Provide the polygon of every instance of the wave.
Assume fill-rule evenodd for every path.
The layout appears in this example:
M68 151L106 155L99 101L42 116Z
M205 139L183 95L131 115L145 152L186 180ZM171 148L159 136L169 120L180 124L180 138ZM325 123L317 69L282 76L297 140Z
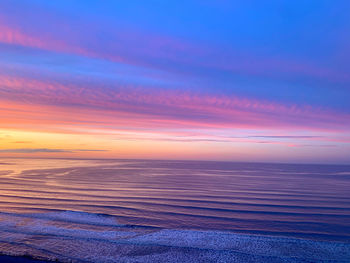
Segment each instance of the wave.
M26 214L8 213L0 212L0 218L10 217L13 219L20 220L17 218L29 218L33 220L38 219L36 220L49 221L60 221L68 223L76 223L93 225L112 226L117 226L116 220L112 217L107 215L87 213L86 212L66 211L58 211L60 212L40 213L32 213Z
M188 230L172 229L160 229L119 224L114 216L84 212L66 211L57 212L21 214L17 213L0 213L0 253L14 255L30 255L37 258L67 262L71 261L76 262L190 262L299 262L305 261L310 262L350 262L350 243L342 242L332 242L309 240L296 238L240 234L231 232L219 231Z

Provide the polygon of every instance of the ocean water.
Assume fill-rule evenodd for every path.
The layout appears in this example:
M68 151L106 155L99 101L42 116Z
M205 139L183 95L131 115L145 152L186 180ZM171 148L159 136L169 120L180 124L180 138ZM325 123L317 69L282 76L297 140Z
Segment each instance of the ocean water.
M28 255L45 259L57 259L64 262L260 262L350 262L350 166L241 163L184 161L119 160L13 159L1 159L0 164L0 253L11 255Z

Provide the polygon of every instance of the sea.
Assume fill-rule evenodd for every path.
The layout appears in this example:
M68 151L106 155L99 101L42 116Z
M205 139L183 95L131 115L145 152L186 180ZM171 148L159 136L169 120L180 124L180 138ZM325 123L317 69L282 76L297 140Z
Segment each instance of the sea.
M350 165L246 163L203 161L125 160L40 159L2 158L0 162L0 254L31 257L62 262L270 262L350 262Z

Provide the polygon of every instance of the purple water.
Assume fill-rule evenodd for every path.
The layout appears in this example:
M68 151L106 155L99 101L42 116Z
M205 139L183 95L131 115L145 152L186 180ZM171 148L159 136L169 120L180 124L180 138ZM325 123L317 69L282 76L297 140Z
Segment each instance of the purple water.
M162 251L164 247L173 247L172 252L179 256L183 254L173 248L216 250L205 257L213 256L219 250L222 257L232 258L231 252L247 253L258 257L266 254L280 262L282 256L288 262L300 254L303 259L315 259L315 254L319 259L340 260L335 262L346 262L350 257L350 166L239 163L184 161L118 160L4 159L0 161L0 252L20 255L24 253L46 258L85 260L88 252L81 250L93 246L110 251L123 244L127 247L143 244ZM113 258L122 252L103 258L99 258L98 262L114 262ZM100 252L95 252L90 258L94 263ZM236 262L245 262L246 258L238 258ZM124 262L132 262L130 257L126 257ZM259 257L256 262L265 262ZM66 251L74 245L76 249ZM156 260L154 256L149 261Z

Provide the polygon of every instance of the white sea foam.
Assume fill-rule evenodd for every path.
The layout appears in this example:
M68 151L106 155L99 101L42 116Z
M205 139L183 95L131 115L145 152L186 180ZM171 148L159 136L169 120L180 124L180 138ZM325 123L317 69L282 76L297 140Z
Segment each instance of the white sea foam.
M61 221L69 223L86 224L94 225L109 226L123 226L118 224L114 217L84 212L70 211L59 211L61 212L41 213L15 214L7 213L0 213L0 217L7 217L30 218L40 220L44 220Z
M112 217L101 215L83 212L69 211L65 211L63 212L56 212L43 214L37 213L39 214L32 214L32 216L41 218L45 219L58 220L76 223L82 223L100 225L107 225L116 226L117 224L116 220Z
M162 229L157 231L148 229L132 229L119 226L113 217L68 211L62 212L23 215L6 213L0 213L0 253L27 254L48 259L57 259L63 261L73 260L73 262L87 261L94 262L260 262L327 262L350 262L350 243L316 241L288 238L237 234L229 232ZM112 227L113 221L116 227Z
M114 161L109 162L93 161L72 161L14 160L12 165L2 165L0 207L0 253L20 255L28 254L33 256L70 262L183 262L255 262L259 263L302 262L350 262L349 242L350 230L350 203L348 191L350 184L347 175L350 169L344 166L310 166L259 164L237 164L208 162ZM329 242L267 236L268 233L334 241ZM264 233L264 236L238 234L224 231L233 229L247 233ZM8 175L9 170L15 171ZM121 224L115 218L126 224Z
M341 259L345 256L350 259L350 244L319 241L305 240L293 238L251 235L234 234L229 232L207 231L179 230L174 230L167 229L146 235L133 238L132 241L140 244L155 245L163 245L177 247L182 247L202 249L235 251L260 256L268 256L286 258L291 257L295 258L319 260L332 260L336 258ZM341 253L347 251L345 255Z

